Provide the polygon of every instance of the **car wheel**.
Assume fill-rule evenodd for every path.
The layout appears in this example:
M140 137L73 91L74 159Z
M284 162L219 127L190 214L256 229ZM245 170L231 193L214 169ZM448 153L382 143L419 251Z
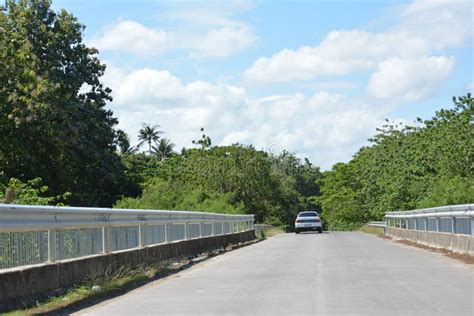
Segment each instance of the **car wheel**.
M318 231L321 235L322 232L322 229L320 228L319 227Z
M295 234L299 234L300 232L301 231L295 230Z

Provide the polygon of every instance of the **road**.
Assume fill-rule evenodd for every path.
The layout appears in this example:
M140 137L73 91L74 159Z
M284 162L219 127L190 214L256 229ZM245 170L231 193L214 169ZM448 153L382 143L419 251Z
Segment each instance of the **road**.
M282 234L259 243L218 256L197 265L192 268L79 312L84 315L194 314L213 315L239 314L246 315L270 315L307 314L336 315L474 315L474 268L465 264L432 252L410 247L361 233L330 233L321 234Z

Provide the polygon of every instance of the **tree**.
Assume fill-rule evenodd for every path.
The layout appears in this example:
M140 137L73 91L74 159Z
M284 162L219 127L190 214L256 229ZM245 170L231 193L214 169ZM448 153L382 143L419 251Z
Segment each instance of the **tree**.
M157 125L152 126L146 123L142 123L143 128L139 130L139 136L138 136L140 143L139 141L138 147L146 143L148 143L148 150L150 157L152 153L152 143L154 143L158 141L160 137L160 136L163 132L157 129L161 126Z
M158 156L161 161L165 159L170 157L173 153L173 149L175 145L168 139L164 138L161 138L157 144L157 146L153 146L153 152Z
M348 164L336 164L330 172L326 172L320 181L322 194L319 198L315 198L323 209L323 214L332 229L352 229L369 220L382 220L386 211L407 210L432 206L469 203L474 202L474 99L468 95L453 99L454 106L449 109L440 109L433 118L426 120L418 119L419 126L404 126L388 121L371 140L371 146L361 148Z
M121 185L124 180L124 168L115 152L116 133L113 128L117 123L111 111L105 109L106 102L112 100L109 88L104 87L100 80L106 67L97 59L97 50L83 45L82 34L84 28L75 17L63 10L58 13L51 10L50 1L26 0L18 3L10 1L6 12L0 13L0 168L8 178L17 178L23 182L40 177L49 188L52 195L59 195L65 192L72 192L67 203L78 205L110 206L123 193Z
M133 154L137 151L137 147L133 146L131 146L130 142L130 138L128 134L125 132L121 130L117 130L117 136L116 141L119 148L120 152L122 155L127 154Z
M205 134L204 133L204 128L201 128L200 131L203 132L201 139L192 141L192 144L197 144L201 145L201 148L202 150L211 148L212 142L211 138Z

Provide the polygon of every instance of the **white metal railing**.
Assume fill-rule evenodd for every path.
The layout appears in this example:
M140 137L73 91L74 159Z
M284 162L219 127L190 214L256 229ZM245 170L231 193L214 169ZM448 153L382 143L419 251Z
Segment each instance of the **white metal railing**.
M150 210L120 209L74 207L31 206L0 204L0 269L81 257L91 255L149 246L183 240L236 233L253 229L254 215L233 215L197 212Z
M386 222L384 221L369 221L371 222L367 222L365 225L369 226L378 227L386 227Z
M438 207L398 212L387 212L385 216L387 227L392 227L406 229L437 232L457 234L474 235L474 204L464 204L462 205L458 205Z

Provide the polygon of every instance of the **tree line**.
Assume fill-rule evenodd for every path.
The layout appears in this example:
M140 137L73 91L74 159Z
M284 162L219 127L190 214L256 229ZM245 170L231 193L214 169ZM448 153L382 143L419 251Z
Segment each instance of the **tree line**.
M82 38L84 28L75 17L63 10L54 13L47 1L9 1L8 11L0 12L0 164L0 200L7 203L165 209L255 214L257 221L291 228L298 211L319 210L331 229L352 229L369 220L381 219L386 210L402 210L435 205L473 202L474 137L473 132L473 100L471 95L455 98L453 107L436 113L432 119L419 121L416 127L401 127L389 121L371 140L371 145L360 149L349 163L337 163L331 171L323 172L308 160L288 151L272 154L248 145L214 146L210 137L201 129L202 136L192 142L194 146L176 152L172 141L163 137L158 125L144 123L139 132L136 146L125 132L117 128L117 120L105 106L112 101L111 90L100 82L106 68L97 57L97 50L84 45Z

